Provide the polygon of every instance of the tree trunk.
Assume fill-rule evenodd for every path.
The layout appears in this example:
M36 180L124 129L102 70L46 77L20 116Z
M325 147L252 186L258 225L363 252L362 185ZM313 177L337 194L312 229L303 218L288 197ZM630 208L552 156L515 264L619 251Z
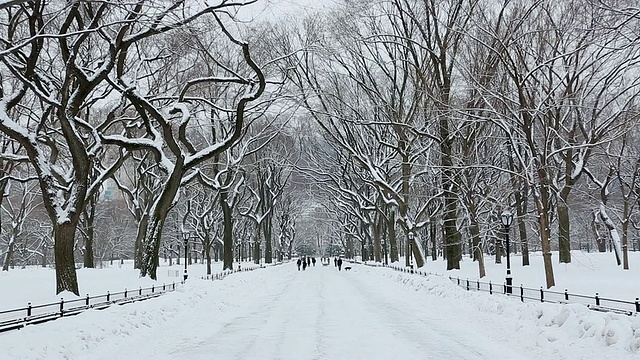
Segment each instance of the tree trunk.
M254 246L253 248L254 254L253 254L255 261L256 264L259 264L262 256L261 251L262 253L261 246L261 238L262 228L261 224L256 221L255 222L256 231L255 235Z
M395 227L395 212L391 211L389 215L388 234L389 241L390 247L390 259L391 263L399 261L398 247L397 243Z
M525 219L527 203L523 198L524 197L518 189L515 193L517 221L522 252L522 262L523 266L529 266L530 264L528 242L528 240Z
M436 261L438 256L437 251L437 226L435 222L435 218L431 218L430 225L430 232L429 230L432 249L431 254L432 252L432 261Z
M473 247L471 251L473 254L474 261L478 261L479 277L482 278L486 275L484 263L483 255L481 247L481 241L479 228L477 222L473 221L470 230L471 236L473 240Z
M164 222L164 218L158 217L149 218L149 225L146 231L146 235L145 240L142 245L143 249L142 260L140 270L143 277L148 275L152 280L157 280L157 268L159 265L159 252L161 235Z
M623 220L621 225L622 227L622 244L623 270L629 270L628 247L628 229L630 213L630 209L628 197L625 197L623 207Z
M598 211L594 211L591 223L593 233L598 247L598 251L601 252L606 252L606 238L601 235L599 230L600 226L600 223L598 219Z
M560 200L557 205L558 229L559 253L559 263L571 263L570 242L570 227L569 210L567 204L568 192L565 187L560 194Z
M13 258L15 243L14 239L10 239L6 254L5 255L3 263L3 267L2 270L4 271L8 271L10 265Z
M141 268L143 253L143 247L142 245L145 238L147 229L149 222L149 214L145 213L140 220L138 224L138 228L134 245L134 268L139 269ZM173 255L171 252L170 256L173 257Z
M373 236L373 250L374 260L377 264L378 263L382 262L381 247L381 240L380 227L381 221L375 221L371 226L372 226ZM376 217L380 220L381 216Z
M549 215L549 211L548 207L549 201L548 191L546 183L547 175L545 169L542 167L538 167L538 174L542 182L538 196L534 191L534 200L538 214L538 219L540 236L545 272L546 283L547 289L555 285L551 255Z
M56 293L58 294L64 291L70 291L79 297L79 292L75 265L74 250L75 233L77 225L72 222L66 222L66 223L54 225L54 254L56 266L56 276L57 288Z
M219 196L221 206L223 213L223 270L233 269L234 254L233 253L233 225L232 210L229 205L227 201L228 194L225 190L221 190Z
M272 236L272 216L268 215L263 222L264 226L265 248L265 263L270 264L273 262Z
M45 243L44 245L43 243L42 260L41 266L44 268L48 265L47 260L48 252L48 248Z

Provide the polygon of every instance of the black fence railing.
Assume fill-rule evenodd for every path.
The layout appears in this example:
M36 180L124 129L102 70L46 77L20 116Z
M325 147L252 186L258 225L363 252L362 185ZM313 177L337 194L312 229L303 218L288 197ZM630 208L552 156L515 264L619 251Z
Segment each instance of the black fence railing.
M88 293L85 297L69 300L60 299L60 301L43 304L33 305L29 302L26 307L17 308L6 310L0 310L0 332L19 329L27 325L43 323L57 319L61 317L76 315L88 309L104 309L115 304L121 305L154 298L176 289L176 284L184 284L184 281L158 286L154 285L147 288L129 289L119 292L112 293L108 291L104 295L90 296ZM250 271L271 266L281 265L285 262L276 262L271 264L255 265L245 265L236 269L223 271L202 277L207 280L221 280L232 273Z
M70 300L60 299L60 301L43 304L34 305L29 302L26 307L17 308L0 311L0 332L18 329L31 324L37 324L57 319L61 317L75 315L89 309L103 309L115 304L124 304L148 299L157 297L167 292L174 291L176 287L176 282L169 284L164 284L161 286L154 285L146 288L139 287L138 289L126 289L123 291L111 293L108 290L106 294L94 296L88 294L84 297Z
M236 268L224 270L220 272L214 274L202 276L201 279L208 280L222 280L227 276L234 273L241 272L251 271L268 267L275 266L283 264L289 261L285 261L281 262L277 262L266 264L245 264Z
M494 284L490 281L485 283L479 280L472 280L449 276L450 280L459 286L464 288L469 291L476 291L487 292L490 294L502 294L517 298L523 302L526 300L565 304L573 303L582 304L593 310L618 313L628 315L636 315L640 314L640 298L635 298L635 301L631 301L602 297L597 293L593 296L584 295L571 293L566 289L562 292L547 290L541 288L529 288L522 285L518 286L512 286L510 294L506 284ZM442 274L427 272L397 265L371 264L354 261L349 262L376 267L386 267L397 271L425 276L430 275L442 276Z
M512 286L511 293L508 292L508 288L506 284L494 284L490 281L484 282L477 280L462 279L450 276L449 279L453 282L469 291L478 291L487 292L491 294L498 293L518 298L521 301L530 300L542 302L559 303L563 304L574 303L582 304L593 310L613 312L629 315L634 315L640 313L640 299L636 297L635 301L631 301L602 297L597 293L593 296L571 293L566 289L562 292L546 290L542 287L538 288L529 288L522 285L518 286Z

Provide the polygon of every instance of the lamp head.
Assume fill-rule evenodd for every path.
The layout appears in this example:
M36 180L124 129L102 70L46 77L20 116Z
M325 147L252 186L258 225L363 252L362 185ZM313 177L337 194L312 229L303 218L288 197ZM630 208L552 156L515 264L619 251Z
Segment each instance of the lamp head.
M505 210L501 215L501 221L503 225L503 226L507 227L511 226L511 225L513 221L513 212L512 214L510 210Z

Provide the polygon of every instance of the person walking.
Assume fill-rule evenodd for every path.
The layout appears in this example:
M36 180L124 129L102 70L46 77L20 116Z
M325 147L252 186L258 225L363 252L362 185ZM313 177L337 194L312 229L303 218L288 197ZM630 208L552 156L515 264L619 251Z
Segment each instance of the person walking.
M303 259L302 261L302 265L303 271L306 270L307 264L306 259Z
M315 257L312 257L311 260L314 267L315 267L316 261Z
M342 260L343 259L338 259L337 262L337 264L339 271L341 270Z
M297 260L297 266L299 272L300 270L301 264L302 262L300 258Z

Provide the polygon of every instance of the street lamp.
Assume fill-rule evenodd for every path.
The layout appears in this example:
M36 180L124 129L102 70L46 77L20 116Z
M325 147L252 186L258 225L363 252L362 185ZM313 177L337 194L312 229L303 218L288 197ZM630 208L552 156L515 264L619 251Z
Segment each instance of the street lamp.
M506 252L507 258L507 262L506 285L506 294L512 294L512 282L510 262L510 249L509 232L509 228L513 221L513 214L509 210L505 210L501 215L501 221L505 229Z
M412 246L413 247L414 234L412 230L408 233L409 245L408 249L409 251L409 255L408 253L409 259L409 265L413 270Z
M183 234L184 251L185 255L184 264L184 281L186 281L188 277L187 265L188 249L188 243L190 235L188 231L184 231Z

